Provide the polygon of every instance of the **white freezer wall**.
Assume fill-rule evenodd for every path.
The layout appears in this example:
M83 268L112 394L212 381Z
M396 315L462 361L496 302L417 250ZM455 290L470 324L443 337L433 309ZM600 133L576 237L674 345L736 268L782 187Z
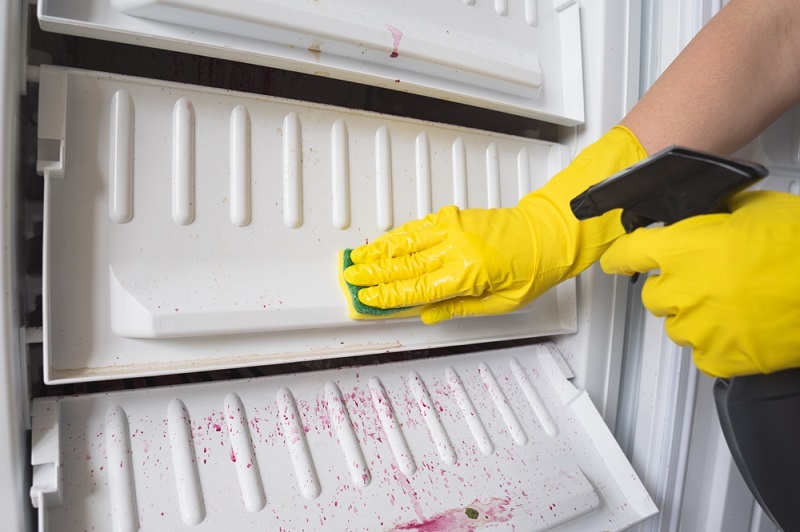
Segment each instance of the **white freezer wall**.
M576 127L564 128L561 133L561 140L570 145L573 154L594 140L617 122L638 96L638 76L639 2L581 2L583 54L585 58L584 75L591 90L586 93L586 124ZM581 333L562 340L562 348L576 371L576 384L581 388L586 388L609 426L613 427L617 408L617 396L627 284L613 277L603 275L596 267L581 276L578 281L582 299ZM3 32L10 44L5 50L6 68L18 69L24 66L18 45L17 29L21 26L20 2L1 0L5 13L4 25L15 30ZM14 497L4 499L0 506L7 516L24 524L29 506L24 496L30 483L12 476L3 478ZM10 465L16 462L20 476L26 471L25 462L24 426L19 419L11 421L12 416L21 417L21 409L10 407L9 434L18 434L8 453ZM23 392L10 390L6 405L24 404ZM8 335L10 361L17 361L16 335ZM603 316L604 327L588 327L588 317ZM4 95L4 101L14 102L17 94L16 86ZM5 331L14 331L19 321L12 317ZM13 234L13 225L3 225L4 236ZM607 43L605 47L591 46L598 38ZM591 345L592 358L579 355L588 351ZM16 105L9 105L6 109L11 114ZM14 263L9 257L3 257L9 265ZM16 152L12 148L9 157ZM3 186L12 185L4 181Z
M641 14L641 1L592 2L580 2L582 45L585 84L584 99L586 121L581 127L561 128L559 141L569 147L573 156L618 123L639 98L639 69ZM626 301L629 283L622 277L605 275L597 264L577 277L578 333L559 338L558 345L574 373L576 386L587 391L606 422L613 431L616 424L626 310ZM601 41L605 46L592 45Z
M629 292L627 329L618 420L615 435L660 509L658 516L632 528L638 532L662 532L682 530L714 532L775 532L777 528L754 500L735 464L722 434L712 392L714 380L699 373L692 361L690 351L673 343L664 333L663 320L648 314L641 304L641 288L644 283L640 280ZM643 91L649 87L699 30L725 4L719 0L656 0L644 4L643 19L641 86ZM791 121L797 118L800 108L795 108L779 119L762 135L736 155L765 164L772 174L757 187L797 193L800 186L798 159L784 144L792 135Z
M582 76L590 90L585 92L586 123L578 127L562 128L560 140L567 144L572 155L597 138L619 120L638 95L639 2L615 2L558 3L557 6L572 15L563 20L574 22L576 12L580 12L582 50L580 55L585 55L584 70L564 85L574 85ZM593 268L578 279L581 302L579 334L566 339L561 348L574 367L578 385L587 389L609 425L614 426L621 355L621 340L624 323L626 283L601 273L599 268ZM100 0L95 0L98 9L74 10L79 17L96 17L89 20L70 21L67 17L69 3L40 2L38 7L43 26L67 33L82 35L106 24L114 30L107 34L101 32L99 36L127 42L132 38L123 27L123 22L141 24L146 22L119 16ZM147 24L150 30L161 29L154 41L168 49L184 49L190 41L173 42L162 26ZM212 46L202 50L213 55L221 52ZM397 87L405 91L402 82Z
M0 304L0 433L4 434L0 440L0 513L3 517L3 528L7 530L25 530L29 528L31 515L27 489L30 484L26 440L27 440L25 415L27 398L21 386L25 381L21 361L18 335L20 320L16 287L17 199L16 185L19 168L19 97L21 89L20 77L20 50L23 2L2 0L0 4L0 65L2 72L0 79L0 244L2 248L0 255L0 284L3 288Z
M602 76L605 61L614 61L614 54L622 54L628 59L638 59L638 26L633 20L638 12L638 2L630 4L615 2L612 7L591 2L581 6L583 18L597 17L604 23L585 26L584 47L587 86L591 85L593 90L587 92L587 125L563 130L562 138L566 142L571 142L576 152L618 121L636 98L638 81L636 74L638 70L629 63L622 76ZM614 426L617 409L616 386L619 382L621 338L620 334L612 334L587 332L563 340L562 346L568 358L571 353L582 352L583 346L592 345L600 355L589 360L578 357L571 358L569 362L575 366L578 382L588 389L594 401L601 409L609 426ZM614 278L604 276L596 269L592 269L579 279L579 289L584 296L582 304L587 314L607 313L610 304L614 310L616 331L621 327L627 285ZM4 43L6 65L18 61L18 50L13 39L14 31L5 31L7 39ZM585 45L601 32L615 33L614 47L606 49ZM684 365L671 372L666 370L662 373L677 376L680 390L691 389L695 384L681 376L691 374ZM7 353L16 355L5 359L12 362L18 358L15 335L6 335L2 341L9 346ZM13 217L6 217L6 210L4 214L2 230L4 238L13 235ZM25 506L12 503L5 515L17 516L24 521ZM11 10L17 8L10 0L6 0L3 7L7 10L6 28L19 28L18 24L8 24L13 19ZM591 300L585 297L589 286L599 286L600 292L595 291ZM12 100L17 91L15 87L10 93L4 93L4 104ZM663 338L657 335L661 324L657 322L649 331L663 342ZM4 276L8 265L8 272L14 263L10 257L4 257ZM11 418L19 416L19 412L10 411L8 426L13 429L15 425ZM21 396L12 390L8 404L14 404ZM11 326L4 331L12 331L17 322L12 313L8 321ZM18 489L11 478L11 493L24 493L26 489ZM13 113L14 104L2 107L4 112ZM13 129L9 125L14 123L13 119L3 122L13 135ZM664 12L675 8L680 15L680 9L671 5L662 7ZM663 479L663 471L655 471L655 480ZM8 456L24 456L24 451L20 453L12 450ZM660 360L666 360L669 353L659 353ZM692 508L685 508L684 515L689 516ZM4 153L12 160L14 151ZM669 396L660 398L662 407ZM13 198L13 190L3 189L3 193L9 192ZM659 485L654 482L652 489L659 490ZM706 451L715 447L705 446L701 450ZM724 465L716 469L725 473ZM696 419L700 419L696 413L689 413ZM25 468L18 462L20 473ZM692 479L687 479L687 485L692 486ZM693 3L690 12L694 13L696 8ZM660 463L648 461L647 465ZM700 389L708 383L700 383ZM4 181L3 187L11 186ZM621 24L625 31L619 32ZM683 453L690 454L685 448ZM652 445L647 449L654 450Z

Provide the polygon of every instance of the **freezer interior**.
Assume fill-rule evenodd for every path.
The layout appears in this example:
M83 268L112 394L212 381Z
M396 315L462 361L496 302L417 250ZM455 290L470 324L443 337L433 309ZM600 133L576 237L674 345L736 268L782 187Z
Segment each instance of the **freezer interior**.
M6 23L18 28L19 45L6 53L22 98L7 111L20 125L12 154L20 173L16 214L19 310L26 324L14 332L23 358L19 414L28 425L25 504L34 511L19 518L31 530L227 529L470 530L477 528L544 530L623 530L656 514L656 506L614 437L627 285L594 270L558 286L525 309L510 315L459 319L431 328L411 319L353 322L337 282L338 252L451 203L463 208L508 207L566 166L581 144L609 125L596 100L612 101L616 87L605 81L592 44L620 8L587 8L574 2L451 2L432 14L427 3L314 3L235 1L222 6L200 0L55 2L42 0L35 4L7 2ZM629 75L628 55L614 58L619 76ZM620 97L604 110L626 105Z

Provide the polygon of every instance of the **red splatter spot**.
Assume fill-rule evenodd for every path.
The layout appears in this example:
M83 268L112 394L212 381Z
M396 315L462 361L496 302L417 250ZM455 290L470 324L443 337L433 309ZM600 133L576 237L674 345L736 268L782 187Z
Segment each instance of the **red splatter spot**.
M391 32L393 39L394 43L393 44L393 49L390 55L391 58L397 58L399 55L398 50L401 39L403 35L403 32L397 28L389 25L386 25L387 29Z

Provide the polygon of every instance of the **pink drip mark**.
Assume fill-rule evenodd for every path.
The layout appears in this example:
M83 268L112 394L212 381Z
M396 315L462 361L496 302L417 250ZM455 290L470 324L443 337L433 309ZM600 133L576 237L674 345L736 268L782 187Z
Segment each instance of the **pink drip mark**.
M493 498L487 503L483 503L477 499L465 507L452 509L434 516L429 519L404 523L394 527L392 531L413 530L420 532L471 532L487 524L507 522L512 518L508 500Z
M397 58L399 55L398 50L401 39L403 35L403 32L397 28L390 25L386 25L386 28L391 32L393 39L394 43L392 52L390 55L391 58Z
M237 460L236 454L232 446L230 449L230 457L231 461L235 463Z
M398 469L396 472L399 477L402 488L410 498L415 512L422 520L424 516L421 504L420 504L417 492L412 488L409 481L405 475ZM392 465L393 470L394 469L395 465Z

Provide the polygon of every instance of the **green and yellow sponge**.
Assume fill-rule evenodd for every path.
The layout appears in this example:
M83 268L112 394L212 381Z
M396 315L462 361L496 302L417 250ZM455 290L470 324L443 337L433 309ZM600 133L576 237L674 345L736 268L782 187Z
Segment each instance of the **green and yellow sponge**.
M419 306L394 308L392 309L383 309L367 305L360 301L358 297L358 291L365 287L355 285L348 283L344 277L344 270L353 264L350 257L351 249L345 249L340 251L339 256L339 262L341 266L339 270L339 283L344 293L348 306L348 316L354 320L374 320L418 316L423 308Z

